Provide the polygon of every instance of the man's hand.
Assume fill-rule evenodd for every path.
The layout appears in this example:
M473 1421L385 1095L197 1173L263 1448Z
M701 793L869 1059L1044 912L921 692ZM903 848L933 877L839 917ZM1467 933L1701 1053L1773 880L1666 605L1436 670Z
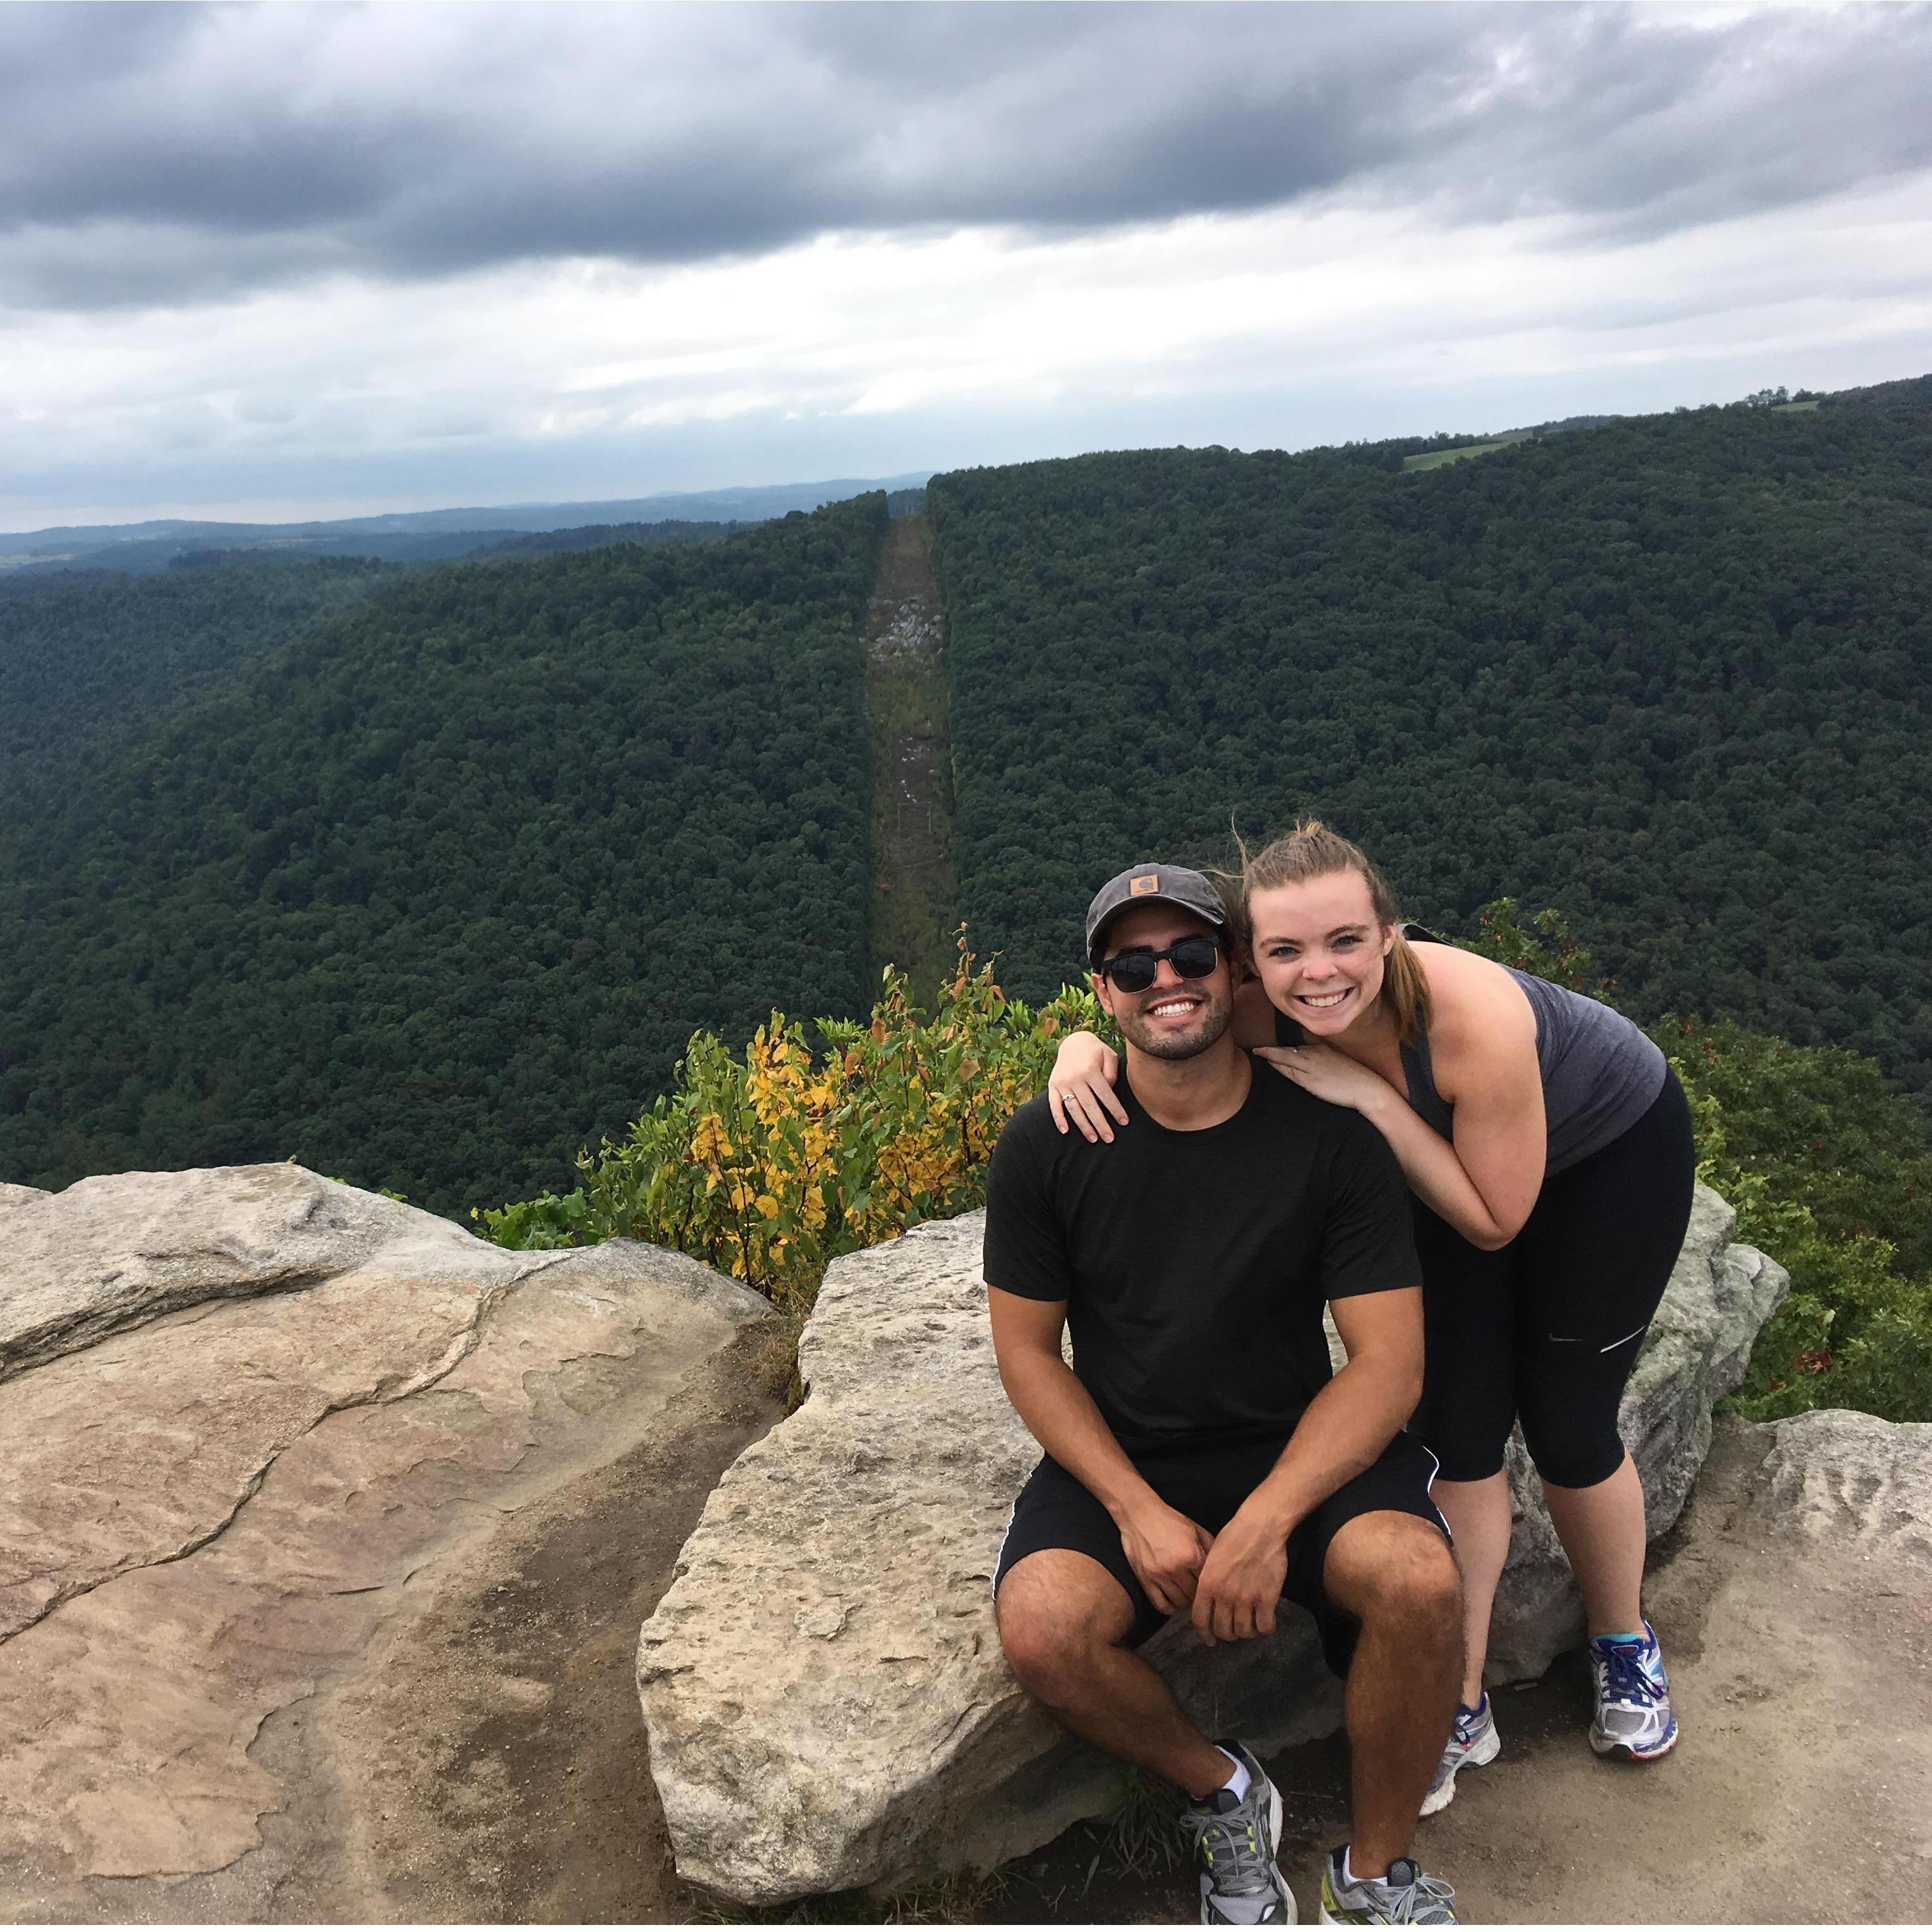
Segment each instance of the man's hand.
M1130 1564L1156 1608L1168 1616L1186 1609L1195 1598L1197 1580L1213 1540L1202 1526L1154 1498L1132 1512L1120 1526L1123 1547Z
M1278 1529L1238 1512L1213 1541L1194 1589L1192 1620L1204 1643L1246 1639L1273 1633L1286 1569L1286 1538Z

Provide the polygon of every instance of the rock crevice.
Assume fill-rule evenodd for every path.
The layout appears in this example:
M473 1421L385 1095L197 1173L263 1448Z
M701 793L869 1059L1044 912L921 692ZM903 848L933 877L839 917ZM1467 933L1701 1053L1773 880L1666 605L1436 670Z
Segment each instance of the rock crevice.
M767 1304L685 1258L634 1243L542 1256L506 1253L431 1216L289 1168L112 1177L54 1196L0 1196L0 1334L40 1337L0 1390L0 1913L7 1916L260 1918L280 1887L316 1918L494 1916L463 1862L398 1843L389 1815L420 1816L422 1796L392 1788L392 1765L452 1732L458 1713L502 1702L443 1666L436 1711L417 1712L413 1682L385 1676L386 1660L514 1579L488 1582L494 1553L570 1492L598 1496L612 1468L646 1450L671 1470L682 1433L692 1477L705 1485L765 1412L728 1408L747 1342L774 1325ZM504 1810L494 1786L443 1828L456 1841ZM434 1866L441 1890L404 1898L398 1874L412 1863ZM166 1906L128 1886L166 1887Z

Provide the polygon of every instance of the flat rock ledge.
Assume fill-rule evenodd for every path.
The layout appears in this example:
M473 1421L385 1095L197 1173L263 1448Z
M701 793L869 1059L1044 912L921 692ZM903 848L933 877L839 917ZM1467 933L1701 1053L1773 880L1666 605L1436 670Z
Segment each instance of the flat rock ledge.
M1932 1424L1894 1424L1855 1411L1817 1411L1754 1428L1751 1439L1771 1438L1756 1480L1780 1528L1814 1540L1844 1540L1858 1547L1861 1559L1912 1564L1922 1569L1932 1558ZM1925 1599L1921 1616L1932 1622L1932 1599Z
M1104 1810L1120 1788L1118 1767L1066 1738L1020 1690L1004 1664L992 1609L990 1580L1012 1500L1039 1453L1004 1399L993 1360L981 1274L982 1215L932 1224L833 1264L800 1350L808 1400L727 1472L681 1556L680 1575L641 1631L638 1664L653 1772L682 1877L755 1904L1001 1861L1046 1843L1077 1818ZM1712 1405L1740 1381L1753 1340L1789 1285L1775 1263L1731 1241L1736 1216L1719 1196L1700 1187L1687 1242L1627 1396L1623 1423L1645 1480L1653 1536L1675 1522L1710 1442ZM1340 1693L1322 1664L1311 1620L1295 1611L1271 1640L1205 1650L1184 1622L1169 1624L1148 1652L1204 1729L1276 1750L1340 1726ZM1518 1518L1496 1618L1499 1675L1531 1676L1581 1636L1580 1610L1519 1444L1513 1456Z
M776 1327L767 1304L688 1259L630 1241L569 1253L507 1253L434 1216L284 1165L98 1178L52 1195L11 1186L0 1192L0 1916L10 1919L469 1918L498 1916L506 1879L472 1870L478 1834L518 1810L490 1739L533 1725L568 1687L503 1672L479 1633L514 1584L527 1616L540 1610L530 1579L609 1469L670 1469L717 1451L699 1493L772 1411L730 1415L747 1348ZM634 1617L620 1587L606 1609L617 1651L626 1763L643 1740L622 1685Z

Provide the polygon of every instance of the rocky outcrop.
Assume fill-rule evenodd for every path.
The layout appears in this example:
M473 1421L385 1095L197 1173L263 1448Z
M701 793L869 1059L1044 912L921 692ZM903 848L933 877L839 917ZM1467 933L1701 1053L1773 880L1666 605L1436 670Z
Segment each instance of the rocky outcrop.
M1118 1775L1106 1760L1069 1743L1018 1690L1004 1664L991 1608L990 1579L1010 1503L1037 1453L1000 1391L986 1328L979 1215L932 1225L833 1264L800 1352L809 1400L725 1474L681 1558L681 1574L641 1634L638 1666L658 1790L682 1874L739 1899L762 1903L1016 1855L1102 1804ZM1709 1438L1711 1403L1736 1384L1751 1338L1784 1290L1781 1270L1729 1241L1734 1218L1718 1198L1701 1190L1690 1236L1635 1378L1625 1415L1660 1531L1675 1519ZM1274 1640L1203 1650L1184 1623L1163 1632L1148 1652L1206 1729L1274 1748L1336 1727L1340 1706L1305 1616L1294 1612ZM1510 1668L1537 1668L1574 1635L1573 1604L1546 1559L1546 1522L1526 1484L1502 1613Z
M175 1310L220 1298L248 1298L310 1285L349 1268L404 1231L446 1247L461 1231L425 1215L400 1222L392 1202L284 1166L160 1176L137 1173L85 1178L60 1195L10 1187L0 1202L6 1244L0 1286L0 1380Z
M518 1808L500 1745L568 1692L560 1674L596 1634L599 1606L570 1599L580 1625L527 1658L498 1627L508 1592L526 1624L555 1622L544 1592L570 1595L572 1574L546 1553L622 1487L631 1519L650 1512L653 1472L682 1531L718 1471L772 1415L743 1360L772 1325L766 1304L686 1258L630 1242L569 1254L508 1254L422 1211L280 1166L94 1179L54 1196L12 1189L0 1197L0 1914L7 1917L416 1918L513 1917L514 1873L484 1880L476 1846ZM631 1592L631 1550L600 1614L614 1635L650 1604ZM612 1751L635 1766L635 1708ZM594 1548L573 1562L603 1575Z
M1752 1434L1772 1438L1756 1478L1768 1506L1765 1514L1785 1533L1859 1545L1862 1558L1896 1556L1904 1562L1932 1560L1932 1424L1893 1424L1857 1412L1820 1410L1762 1426Z

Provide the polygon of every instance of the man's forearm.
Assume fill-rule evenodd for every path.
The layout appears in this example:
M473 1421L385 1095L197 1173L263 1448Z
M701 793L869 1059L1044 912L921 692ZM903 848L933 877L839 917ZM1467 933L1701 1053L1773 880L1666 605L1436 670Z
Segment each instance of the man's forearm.
M1369 1358L1354 1360L1334 1376L1310 1403L1272 1470L1245 1502L1241 1514L1258 1517L1284 1538L1339 1487L1372 1466L1406 1421L1420 1396L1420 1388L1410 1373Z
M1094 1495L1118 1521L1133 1506L1153 1498L1154 1493L1129 1460L1083 1384L1059 1357L1030 1356L1018 1362L1001 1364L1003 1381L1012 1406L1042 1449Z

